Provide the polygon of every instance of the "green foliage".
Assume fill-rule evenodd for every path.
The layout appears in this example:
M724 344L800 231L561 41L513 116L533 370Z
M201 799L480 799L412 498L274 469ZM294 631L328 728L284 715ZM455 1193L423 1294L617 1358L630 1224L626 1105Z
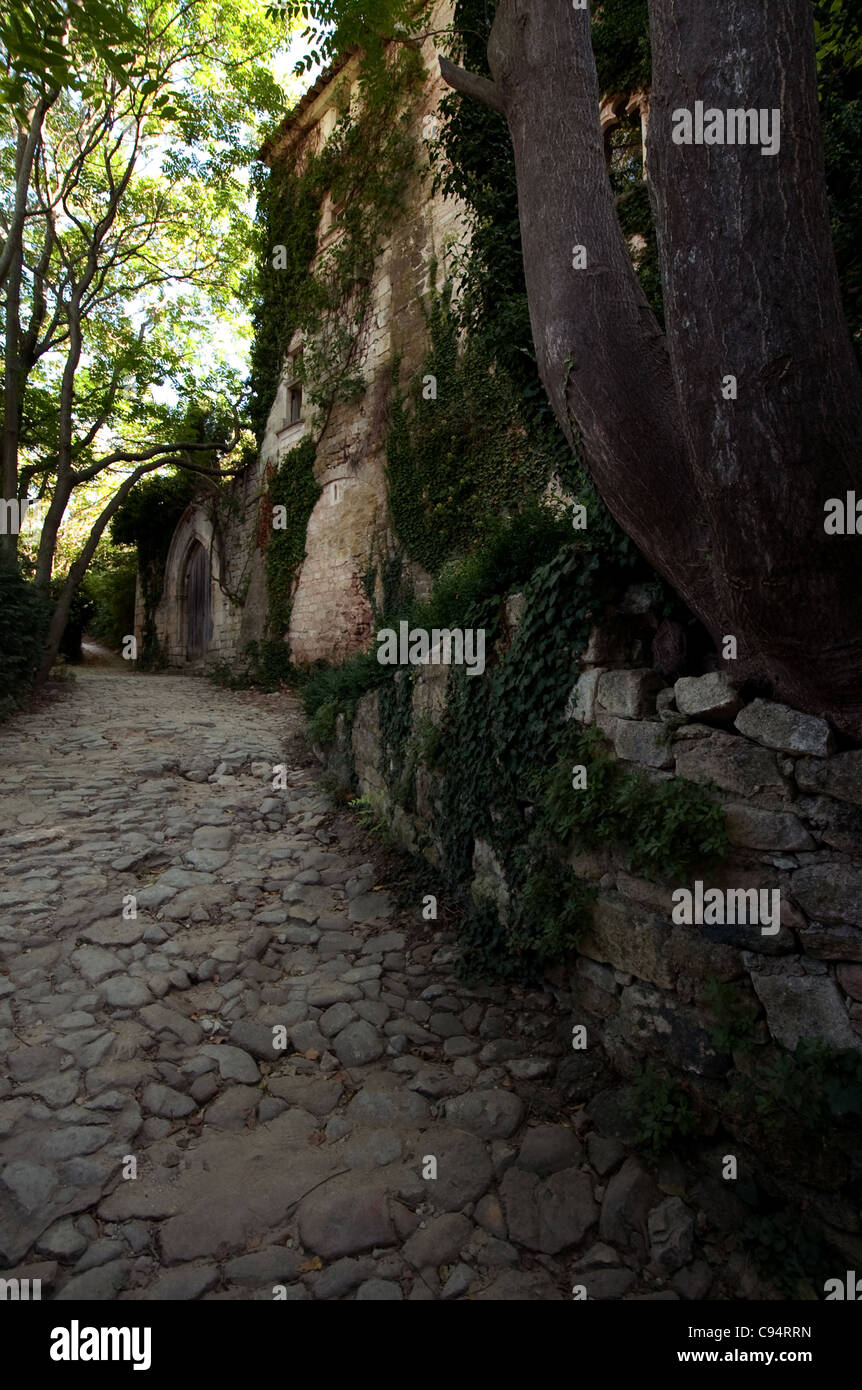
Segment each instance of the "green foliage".
M542 448L552 447L559 464L569 458L571 450L558 426L539 377L531 331L520 234L517 187L511 141L505 117L484 104L448 91L440 101L441 130L429 150L435 187L464 204L470 227L469 245L458 263L459 297L457 317L477 355L499 368L511 398L518 402L529 436L542 440ZM487 41L496 8L496 0L456 0L447 54L470 71L487 74Z
M306 534L308 521L322 490L314 477L315 443L309 435L282 457L271 477L261 516L265 525L265 568L268 602L268 624L271 635L281 640L288 631L296 579L306 553ZM282 529L272 528L273 506L285 506L286 526Z
M239 289L250 258L247 181L237 172L256 155L263 125L284 105L284 94L269 68L285 35L266 18L258 0L209 0L176 6L165 0L86 0L17 0L0 15L0 89L10 116L0 134L0 179L4 186L4 234L11 261L2 310L7 342L27 346L6 361L6 405L20 427L20 436L6 438L20 472L18 491L35 490L63 515L65 534L80 521L79 502L104 504L128 476L131 462L145 467L183 455L177 445L197 442L183 432L190 396L240 398L240 374L232 358L247 331ZM42 530L44 578L52 562L53 520ZM53 188L62 190L63 216L57 216Z
M111 540L116 545L136 545L144 611L141 648L137 655L140 669L152 668L162 664L155 623L155 612L163 591L165 563L176 526L196 492L195 474L183 470L172 474L156 475L143 479L116 512L110 527Z
M134 632L135 600L137 569L137 557L134 551L110 550L94 561L82 582L92 600L93 606L87 629L94 639L113 650L118 650L122 645L123 637Z
M300 676L303 706L315 742L322 743L331 741L335 730L335 719L339 713L344 713L348 721L352 721L357 703L362 695L391 677L391 668L382 667L376 658L376 650L356 654L337 667L326 666L321 664Z
M862 361L862 245L858 233L862 220L862 173L858 157L862 133L862 21L858 7L843 0L814 0L815 29L818 43L818 63L821 119L832 234L845 314L861 365Z
M591 38L601 93L631 93L650 86L651 78L651 58L648 4L647 0L602 0L592 8Z
M300 167L296 145L280 153L270 172L255 175L258 204L255 238L254 335L251 358L252 419L260 442L283 368L285 352L296 329L302 331L304 377L310 384L310 399L325 417L333 401L356 401L366 387L356 368L356 356L368 310L374 264L382 244L404 203L416 165L417 144L410 130L410 99L425 72L418 52L409 46L388 59L384 87L364 90L355 109L350 106L346 86L338 97L336 127L320 150L305 157ZM328 194L333 208L332 237L313 265L322 205Z
M824 1243L821 1235L800 1218L799 1211L784 1211L753 1215L742 1227L742 1239L762 1277L789 1299L812 1298L812 1287L822 1286L829 1273Z
M418 4L413 0L274 0L266 10L273 18L284 17L291 26L302 23L306 48L296 65L296 74L309 73L317 63L325 67L357 49L362 49L364 56L364 81L382 86L386 81L386 40L394 37L404 43L427 27L429 3Z
M68 5L59 0L18 0L0 15L0 50L4 59L0 73L0 94L4 107L12 108L20 120L25 118L33 88L44 94L64 88L83 89L87 78L76 60L80 47L95 54L100 62L106 65L120 89L128 85L136 48L142 44L143 34L124 7L109 0L92 0L88 5Z
M538 567L550 563L572 539L571 519L565 508L549 501L528 499L514 516L488 518L482 547L465 556L450 560L438 570L430 599L409 608L405 614L415 626L440 627L466 626L471 613L484 605L502 602L507 593L517 590L529 581Z
M513 856L510 862L515 872L511 924L506 931L504 944L507 958L520 965L519 978L525 981L539 982L547 968L565 960L574 951L581 933L590 923L595 890L580 880L570 868L546 852L535 853L531 844Z
M626 1108L634 1127L634 1142L637 1147L649 1150L653 1155L658 1156L678 1146L690 1137L697 1127L696 1112L685 1086L677 1079L660 1070L650 1063L640 1068L633 1081Z
M459 931L460 953L457 968L459 976L470 984L491 976L501 980L520 981L525 978L525 962L512 952L509 930L502 924L495 904L485 899L471 900ZM531 962L526 967L526 973L529 978Z
M51 606L39 590L10 567L0 564L0 719L4 719L16 708L25 694L32 688L41 658L44 635L50 618Z
M862 1058L856 1050L835 1049L821 1039L801 1039L793 1053L770 1045L745 1050L721 1103L727 1126L756 1151L771 1153L773 1168L794 1180L833 1190L841 1189L862 1137Z
M678 778L654 782L638 771L630 771L613 758L600 731L574 724L558 735L555 767L540 780L537 792L540 808L539 826L563 845L589 849L611 845L625 847L633 871L671 880L685 880L694 871L716 866L729 848L723 812L706 787ZM588 776L586 789L572 790L572 767L583 766Z
M820 1039L802 1039L793 1053L783 1052L778 1056L765 1078L757 1103L758 1114L767 1126L775 1129L788 1123L811 1133L822 1133L838 1122L862 1120L862 1055L853 1050L836 1050Z
M315 252L322 199L325 191L309 179L287 172L274 173L259 166L253 172L252 179L257 201L255 233L256 262L253 319L254 336L250 356L250 418L260 446L278 387L289 342L301 318L307 286L309 266ZM284 247L284 268L275 269L273 251L276 246Z
M498 523L499 517L516 511L526 498L537 496L547 484L556 464L556 441L553 433L526 430L519 388L502 367L495 369L481 337L471 337L460 347L458 321L451 307L451 286L445 286L441 294L433 293L428 310L429 349L405 396L396 386L387 435L387 479L390 508L398 537L408 556L435 574L451 556L476 548ZM432 387L425 384L434 378L434 398L425 398Z
M703 992L703 999L713 1019L712 1042L718 1051L725 1053L750 1053L756 1042L758 1008L752 996L743 990L738 982L721 982L713 979L707 982Z
M438 574L431 596L422 602L414 600L410 586L405 582L401 557L396 555L384 565L384 611L374 614L378 628L397 626L401 619L424 629L464 627L477 608L490 603L499 607L506 592L527 581L540 560L553 558L571 535L571 525L566 515L553 505L536 502L528 503L520 515L489 523L487 540L482 549L462 559L450 561ZM351 722L357 702L368 690L394 683L395 669L379 664L375 648L348 659L338 667L317 666L301 678L304 707L318 742L327 742L333 737L337 713L344 713ZM403 766L406 732L394 732L396 697L386 696L383 718L387 721L392 707L393 729L386 735L397 765ZM442 736L438 731L433 738L439 749Z
M389 838L385 815L380 798L372 796L365 796L349 800L348 807L357 818L361 826L370 833L387 843Z

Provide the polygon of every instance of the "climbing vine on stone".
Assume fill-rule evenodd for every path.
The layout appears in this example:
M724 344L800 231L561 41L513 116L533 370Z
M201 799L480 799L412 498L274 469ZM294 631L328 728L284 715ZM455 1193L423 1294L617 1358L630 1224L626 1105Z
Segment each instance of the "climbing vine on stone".
M142 670L157 667L163 663L155 623L155 613L163 592L166 560L176 525L196 493L198 476L188 471L180 471L175 474L154 476L143 480L131 493L111 522L111 539L116 545L133 544L137 546L139 575L143 605L142 640L137 663Z
M310 437L306 437L283 457L269 475L269 483L262 512L265 549L265 568L268 602L268 625L270 638L281 642L289 629L295 582L306 553L306 529L313 509L321 493L321 489L314 476L315 443ZM274 508L280 509L276 518L285 525L273 526Z
M359 93L351 99L346 81L337 99L335 128L319 151L302 154L298 141L274 158L272 168L257 175L257 264L251 362L252 414L260 440L279 382L288 345L297 329L303 336L302 376L309 384L309 397L321 413L317 425L321 427L334 400L358 400L365 387L356 363L371 296L372 277L380 246L408 197L417 163L417 140L411 132L411 101L426 72L417 49L406 46L389 56L386 83L359 84ZM327 241L317 256L319 223L327 194L331 203L332 219Z
M445 285L440 293L432 292L427 308L429 351L405 392L397 383L398 363L394 367L395 384L387 436L387 471L388 499L398 539L408 556L435 574L450 557L479 547L500 516L514 514L529 497L537 497L546 487L558 462L556 429L527 429L517 385L489 356L486 342L478 336L459 342L459 321L452 307L451 286Z

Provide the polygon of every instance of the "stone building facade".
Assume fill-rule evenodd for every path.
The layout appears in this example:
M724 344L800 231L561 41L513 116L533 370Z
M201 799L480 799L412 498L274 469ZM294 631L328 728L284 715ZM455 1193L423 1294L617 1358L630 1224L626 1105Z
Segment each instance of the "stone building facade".
M337 661L368 643L373 614L362 580L373 558L391 549L384 470L386 418L393 356L400 356L404 377L415 371L425 354L426 330L423 309L435 263L444 274L467 231L459 205L432 192L429 180L413 176L402 215L382 245L374 267L369 308L361 332L356 364L368 386L358 403L333 405L319 440L314 471L322 492L307 525L306 556L296 580L288 639L293 659L299 664L321 659ZM170 665L184 667L237 660L249 642L266 636L267 607L262 544L268 520L260 515L265 503L267 466L276 464L312 428L307 387L297 379L297 357L304 347L297 332L291 341L256 465L237 481L228 500L229 525L216 526L206 498L191 504L176 529L167 563L163 594L154 619L162 652ZM338 93L355 92L359 68L355 55L319 78L268 145L265 159L274 167L285 152L317 152L336 127ZM411 109L411 130L424 150L445 85L439 73L436 38L430 37L421 48L427 75ZM197 547L202 547L209 564L210 597L202 642L195 587L200 581L202 562ZM335 236L330 198L324 200L318 235L318 256L327 251ZM439 0L429 31L442 30L451 16L452 0ZM138 600L138 637L144 613Z

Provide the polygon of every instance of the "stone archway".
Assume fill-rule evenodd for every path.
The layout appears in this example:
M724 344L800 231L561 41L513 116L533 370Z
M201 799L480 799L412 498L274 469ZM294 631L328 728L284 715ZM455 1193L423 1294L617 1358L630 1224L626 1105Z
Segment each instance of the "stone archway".
M186 556L182 594L186 661L192 662L202 658L208 647L212 633L210 556L208 550L197 540L193 540Z

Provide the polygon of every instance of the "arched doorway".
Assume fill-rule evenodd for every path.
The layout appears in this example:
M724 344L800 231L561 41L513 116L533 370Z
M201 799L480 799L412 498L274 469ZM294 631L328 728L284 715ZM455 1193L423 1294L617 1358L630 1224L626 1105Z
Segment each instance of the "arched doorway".
M191 662L202 657L208 646L211 633L211 586L209 553L199 542L195 541L189 550L186 564L184 590L184 599L186 642L186 659Z

